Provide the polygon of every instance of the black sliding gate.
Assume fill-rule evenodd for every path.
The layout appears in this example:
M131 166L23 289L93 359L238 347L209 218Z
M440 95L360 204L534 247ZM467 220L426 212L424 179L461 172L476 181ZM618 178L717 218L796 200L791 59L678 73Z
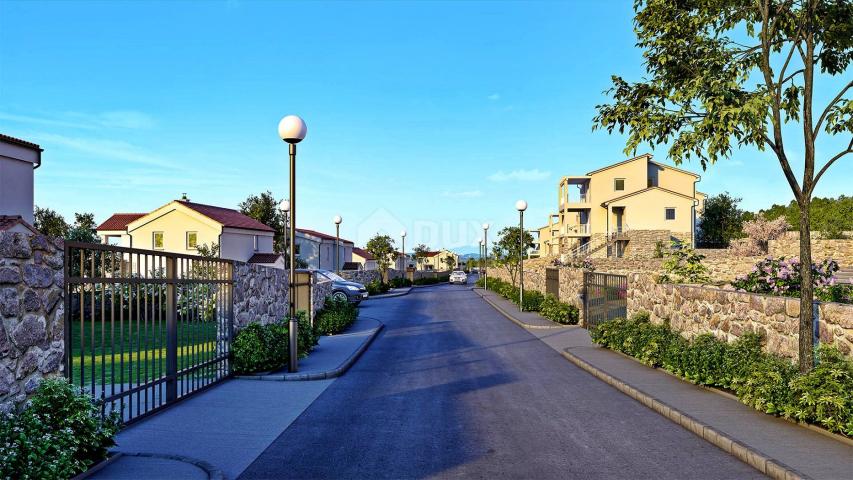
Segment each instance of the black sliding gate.
M233 265L230 261L164 252L76 242L65 242L65 316L66 378L103 402L102 413L118 412L124 422L134 421L168 404L226 378L230 374L229 356L233 321Z
M601 323L618 318L625 318L627 314L627 276L621 275L590 272L584 272L584 319L586 328L592 328Z

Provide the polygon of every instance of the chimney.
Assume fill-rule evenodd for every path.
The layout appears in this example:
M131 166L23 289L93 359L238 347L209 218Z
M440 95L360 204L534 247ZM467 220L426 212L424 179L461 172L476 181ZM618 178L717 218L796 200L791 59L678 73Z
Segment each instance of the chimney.
M182 196L181 200L184 201L189 201L189 199L186 192L185 192L181 194L183 195Z

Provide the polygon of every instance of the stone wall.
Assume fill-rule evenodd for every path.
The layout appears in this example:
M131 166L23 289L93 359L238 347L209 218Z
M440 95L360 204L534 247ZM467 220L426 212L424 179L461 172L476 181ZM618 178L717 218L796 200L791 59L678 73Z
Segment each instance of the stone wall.
M629 316L641 310L649 312L654 323L666 322L689 338L705 333L710 333L723 340L734 341L745 333L753 332L762 334L766 341L765 350L796 360L798 353L799 299L739 292L729 289L689 285L656 284L652 276L638 273L629 275L627 299ZM827 303L818 305L821 342L834 345L847 355L853 354L853 305Z
M366 285L374 281L379 280L381 276L379 270L349 270L347 271L341 271L340 276L348 280Z
M669 249L671 245L671 236L669 231L665 230L630 230L625 234L628 239L623 258L632 259L653 259L658 248L658 244L660 244L661 250L665 251Z
M234 262L233 274L234 278L233 306L234 310L234 326L235 332L252 323L266 324L281 320L288 312L289 285L288 280L289 274L287 270L240 262Z
M38 385L42 378L60 375L63 371L64 357L63 249L61 241L54 243L45 236L20 233L0 232L0 411L8 411L25 401Z
M814 261L819 262L829 258L836 260L843 267L849 267L853 266L853 240L849 239L842 239L838 240L815 238L811 238L812 252L812 257ZM793 257L791 256L800 257L799 232L787 232L785 236L779 239L769 241L769 255L776 257L780 256Z
M317 281L315 276L315 281L312 286L312 297L311 314L312 324L315 317L316 313L323 309L325 303L325 299L332 293L333 282L327 280L321 281Z

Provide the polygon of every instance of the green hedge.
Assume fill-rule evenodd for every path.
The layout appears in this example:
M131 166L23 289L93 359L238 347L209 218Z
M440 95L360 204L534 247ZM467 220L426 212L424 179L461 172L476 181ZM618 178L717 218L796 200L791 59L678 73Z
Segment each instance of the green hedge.
M317 315L315 319L315 330L318 335L334 335L340 333L348 328L356 320L358 313L358 308L347 301L342 299L339 300L332 297L326 298L324 308Z
M762 351L760 336L748 333L732 343L719 340L709 334L698 336L690 342L667 325L655 325L649 322L648 313L641 313L628 320L619 319L601 324L590 331L593 342L634 357L648 365L665 369L694 383L731 389L743 403L761 411L821 426L833 432L853 437L853 361L845 358L833 346L819 346L817 365L811 372L802 375L789 360Z
M415 285L431 285L441 283L445 283L449 281L449 273L444 275L440 275L436 277L428 277L416 278L413 283Z
M391 287L387 284L377 279L369 283L365 286L367 290L369 295L377 295L387 293Z
M31 400L29 406L19 413L8 413L0 416L0 479L56 479L71 478L107 457L108 449L114 445L113 437L118 431L120 423L117 413L102 419L99 405L87 395L63 379L47 379L42 381Z
M289 355L289 330L287 316L279 322L263 325L256 323L251 324L239 331L231 345L232 359L232 371L237 374L248 374L281 369L288 363ZM304 311L299 311L297 315L298 326L297 333L297 345L300 358L307 356L317 343L318 337L312 328Z
M412 281L407 278L399 277L391 279L390 284L391 288L403 288L412 286Z
M579 320L579 311L575 306L561 302L553 295L533 290L524 291L523 306L524 311L537 312L542 316L552 321L563 324L577 324ZM488 283L489 289L518 305L519 301L519 289L510 283L499 279L489 278ZM481 277L475 284L480 287L485 287L485 279Z

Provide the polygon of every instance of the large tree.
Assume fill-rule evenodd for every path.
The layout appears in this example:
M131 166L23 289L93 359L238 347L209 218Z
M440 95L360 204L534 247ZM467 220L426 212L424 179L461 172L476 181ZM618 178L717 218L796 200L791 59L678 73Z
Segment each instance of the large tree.
M274 239L274 251L277 253L286 253L286 247L285 217L283 212L279 208L279 202L269 190L258 195L251 195L244 201L239 204L239 208L242 213L271 227L275 230Z
M378 268L382 274L382 278L385 279L387 275L387 271L397 255L394 245L394 241L389 235L383 235L377 234L368 241L365 248L376 260Z
M493 245L492 258L496 264L505 268L509 274L513 285L515 286L520 263L524 257L524 253L529 249L535 246L533 237L529 232L525 230L522 237L520 227L506 227L499 231L497 240Z
M413 250L415 261L417 266L422 266L427 256L429 249L425 244L418 244Z
M731 240L743 236L742 229L744 212L739 208L740 198L732 196L727 192L706 198L699 225L698 243L704 246L721 247L728 247Z
M66 234L66 239L68 240L92 243L100 243L100 237L95 232L97 225L95 222L93 213L75 213L75 220L74 224L70 226Z
M65 238L70 228L63 216L50 208L41 208L35 205L34 214L34 228L46 236L57 238Z
M800 210L800 261L805 265L812 264L810 221L811 198L819 181L832 165L853 151L853 100L848 93L853 85L847 70L853 57L853 2L842 0L635 0L635 30L645 61L646 76L640 82L629 82L618 76L613 76L612 103L599 105L594 128L628 133L626 153L634 153L640 144L667 145L669 158L677 164L695 157L704 168L722 158L730 158L733 149L748 146L769 152L778 162ZM810 370L814 362L812 324L813 275L809 268L803 269L799 328L799 361L802 372ZM816 158L816 141L821 134L840 137L842 146L839 151ZM815 80L839 84L824 105L815 106ZM792 165L803 164L799 180Z

